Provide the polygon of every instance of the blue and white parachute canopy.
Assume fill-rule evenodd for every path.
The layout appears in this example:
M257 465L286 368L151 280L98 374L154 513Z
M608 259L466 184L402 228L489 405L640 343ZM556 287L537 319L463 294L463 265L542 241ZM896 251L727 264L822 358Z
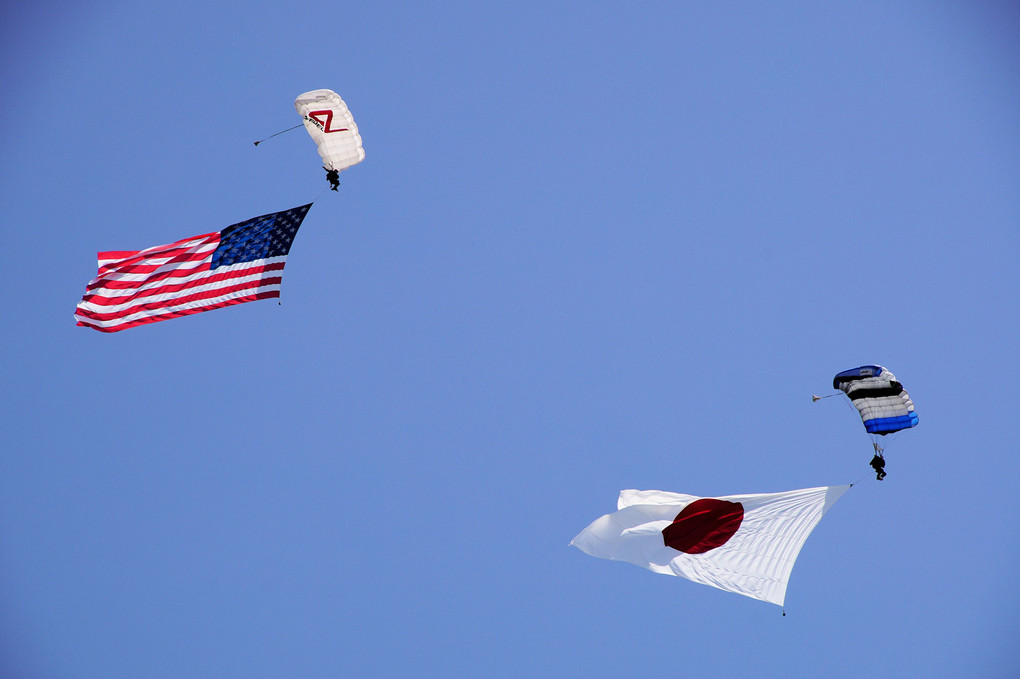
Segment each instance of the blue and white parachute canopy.
M875 365L867 365L838 373L834 378L832 387L843 391L850 399L859 412L864 425L869 433L882 436L916 426L919 422L913 403L901 384L892 373L883 367Z

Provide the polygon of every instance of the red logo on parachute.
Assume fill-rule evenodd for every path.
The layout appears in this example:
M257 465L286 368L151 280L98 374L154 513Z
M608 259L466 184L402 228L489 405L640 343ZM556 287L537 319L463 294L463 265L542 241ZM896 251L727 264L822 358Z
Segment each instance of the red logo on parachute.
M344 131L348 131L348 128L331 128L331 124L333 117L333 111L329 110L321 110L317 111L312 111L307 114L308 119L317 124L324 133Z
M726 543L737 531L743 521L744 511L742 504L723 500L702 498L688 504L662 532L665 546L690 554L700 554L716 548Z

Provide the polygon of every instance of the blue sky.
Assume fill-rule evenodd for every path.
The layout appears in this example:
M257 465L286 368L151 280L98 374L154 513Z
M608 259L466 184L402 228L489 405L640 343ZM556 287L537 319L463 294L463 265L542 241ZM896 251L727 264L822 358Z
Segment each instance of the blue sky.
M36 679L136 677L590 677L752 673L788 677L1016 676L1019 543L1013 510L1017 483L1017 226L1020 215L1020 51L1013 36L1019 12L1007 2L556 3L184 3L44 3L0 9L0 191L7 298L0 499L0 675ZM567 543L630 487L708 496L767 492L856 482L811 535L792 574L785 609L580 553ZM289 255L282 297L106 335L75 326L72 316L101 250L141 249L315 200ZM874 481L869 441L843 398L811 403L839 371L872 362L889 367L912 394L921 424L887 444L888 479ZM318 87L339 91L356 117L368 156L329 193L312 141L299 129L254 148L252 142L297 123L293 98Z

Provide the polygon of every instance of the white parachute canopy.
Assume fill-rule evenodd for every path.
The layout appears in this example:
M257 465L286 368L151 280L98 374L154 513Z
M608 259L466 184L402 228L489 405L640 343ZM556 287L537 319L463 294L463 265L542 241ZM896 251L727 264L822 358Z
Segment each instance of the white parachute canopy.
M362 161L365 157L360 134L350 111L339 95L329 89L319 89L300 94L295 101L295 108L303 120L304 126L317 145L319 154L327 172L339 172Z

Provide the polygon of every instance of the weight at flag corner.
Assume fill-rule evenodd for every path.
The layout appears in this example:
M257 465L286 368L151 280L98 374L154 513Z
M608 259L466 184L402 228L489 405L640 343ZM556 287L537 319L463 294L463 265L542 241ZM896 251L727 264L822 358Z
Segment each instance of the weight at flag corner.
M602 516L579 533L569 544L594 557L629 562L661 574L683 577L692 581L779 605L784 605L788 582L797 557L807 538L823 516L850 486L819 487L775 493L735 495L710 498L655 490L621 490L616 512Z

